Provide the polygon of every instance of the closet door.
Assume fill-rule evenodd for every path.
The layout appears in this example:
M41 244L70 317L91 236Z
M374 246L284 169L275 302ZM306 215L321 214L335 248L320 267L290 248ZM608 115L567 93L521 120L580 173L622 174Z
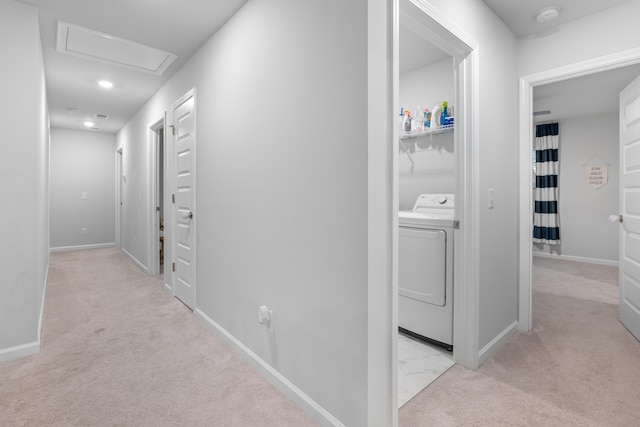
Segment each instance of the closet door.
M619 290L620 294L619 313L619 319L636 338L640 339L640 75L620 93L620 171L621 193L620 197L622 226L620 228Z

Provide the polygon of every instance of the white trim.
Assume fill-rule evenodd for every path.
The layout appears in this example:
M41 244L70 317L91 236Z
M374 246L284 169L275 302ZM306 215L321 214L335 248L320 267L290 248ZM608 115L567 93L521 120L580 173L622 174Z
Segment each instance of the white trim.
M50 252L63 252L81 250L99 249L106 248L117 247L115 242L110 243L95 244L85 245L70 246L60 247L54 247L50 248Z
M495 353L504 343L508 341L511 336L518 330L518 321L514 321L512 324L505 329L486 345L480 350L478 356L480 363L482 363Z
M130 259L130 260L144 272L147 274L150 274L148 268L134 256L124 248L122 248L122 250Z
M567 255L544 253L545 252L532 251L533 257L537 257L550 259L554 259L577 262L594 264L601 265L619 267L619 260L610 260L594 258L583 257Z
M29 343L0 350L0 363L6 362L17 359L29 356L34 355L40 352L40 341Z
M530 169L532 160L533 134L532 105L532 95L533 87L570 79L640 63L640 48L635 48L608 55L525 76L520 78L519 125L520 168L519 179L520 206L519 223L519 328L522 332L531 330L532 320L531 302L532 298L532 251L531 220L533 213L531 190L532 186Z
M115 200L115 242L116 246L120 247L122 246L121 211L121 191L123 160L123 148L118 148L115 152Z
M479 47L477 46L459 64L458 71L460 75L458 85L457 104L465 108L458 108L455 141L457 154L456 195L456 214L460 222L460 229L454 236L454 293L455 297L454 308L454 361L469 369L476 369L480 364L477 351L479 344L479 290L480 218L479 205L480 161L478 145L480 131L478 119L479 115Z
M217 335L223 339L239 354L250 363L268 380L277 388L320 423L325 425L340 426L345 426L342 423L292 383L285 377L222 327L200 310L197 307L193 312L196 317L206 326Z
M148 170L149 172L147 189L148 193L148 207L149 211L148 232L149 239L147 243L149 264L149 274L154 275L158 275L160 270L159 249L159 216L156 210L158 203L158 186L157 182L158 166L158 147L160 131L164 132L165 126L165 116L160 119L155 121L147 126L148 153Z
M367 211L366 218L368 242L367 249L367 320L366 341L367 345L366 420L362 420L361 425L397 426L398 415L397 388L397 266L397 214L398 180L396 151L398 138L396 122L393 112L398 104L396 83L398 63L397 40L398 1L369 0L367 11L368 26L367 37L367 95L366 100L367 112Z

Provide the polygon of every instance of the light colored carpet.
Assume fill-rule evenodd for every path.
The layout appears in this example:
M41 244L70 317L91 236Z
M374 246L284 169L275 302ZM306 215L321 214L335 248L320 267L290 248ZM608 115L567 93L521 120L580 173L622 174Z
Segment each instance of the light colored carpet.
M162 280L144 274L116 249L93 250L52 254L43 326L41 352L33 356L0 364L0 426L308 426L317 424L196 319L189 309L162 289Z
M456 365L400 409L400 426L640 426L640 343L618 322L618 268L565 261L534 258L533 330L528 333L518 333L475 372Z

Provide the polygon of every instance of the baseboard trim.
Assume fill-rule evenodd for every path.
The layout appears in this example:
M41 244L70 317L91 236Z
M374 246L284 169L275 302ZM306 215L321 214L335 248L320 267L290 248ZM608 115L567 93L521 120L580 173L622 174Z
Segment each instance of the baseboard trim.
M29 356L36 354L40 352L40 342L33 342L31 343L25 344L0 350L0 363L6 362L17 359Z
M61 247L51 247L49 252L61 252L81 250L98 249L115 247L116 246L115 242L113 243L94 244L88 245L67 246Z
M485 361L499 349L518 329L518 321L516 320L499 334L479 351L479 364L481 364Z
M331 426L340 426L344 427L344 425L321 406L307 395L271 366L227 331L197 308L193 311L195 316L217 335L226 341L237 352L250 363L268 380L277 388L306 412L322 425Z
M173 295L173 290L172 286L168 283L167 284L165 281L164 286L165 291L166 291L172 295Z
M609 260L594 258L582 257L566 255L551 254L542 252L532 251L532 255L535 257L563 260L594 264L610 266L619 267L619 262L614 260Z
M130 259L134 264L144 272L147 274L150 274L149 269L141 262L134 256L125 249L123 247L122 250Z

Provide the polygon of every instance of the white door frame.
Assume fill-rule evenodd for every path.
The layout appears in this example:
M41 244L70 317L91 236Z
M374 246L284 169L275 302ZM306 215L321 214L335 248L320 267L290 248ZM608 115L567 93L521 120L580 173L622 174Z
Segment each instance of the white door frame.
M453 358L456 363L474 370L479 365L478 338L479 300L478 288L479 266L478 262L479 248L479 154L475 142L479 140L479 126L477 122L479 108L478 99L478 44L449 21L425 0L400 0L399 18L412 30L438 46L454 57L455 71L454 83L455 87L456 126L454 134L454 151L456 155L456 217L462 226L454 235L454 313ZM398 201L398 187L397 158L399 151L399 138L397 126L394 126L394 190L396 194L393 200ZM398 290L397 236L398 230L397 226L393 229L396 235L393 262L394 296ZM394 66L394 102L393 111L399 111L399 70ZM397 336L397 298L393 308L394 336ZM398 53L394 51L394 62L399 63ZM394 24L399 27L399 19ZM399 32L393 31L396 38ZM397 360L396 352L393 360Z
M148 179L149 185L149 219L148 223L149 229L148 233L149 239L147 247L149 248L148 257L149 261L148 266L150 275L158 275L160 272L159 249L159 215L156 208L158 207L158 158L159 152L158 147L160 132L165 132L166 113L162 118L147 126L148 138L148 165L149 175ZM164 144L166 132L162 139Z
M519 84L520 95L519 106L519 184L520 188L519 209L519 331L530 331L532 326L532 220L533 214L532 191L532 176L531 171L533 143L533 116L532 97L533 87L561 81L640 63L640 47L597 58L521 77Z
M118 148L115 153L115 171L116 169L115 178L115 241L116 247L122 247L122 190L123 156L123 148Z

